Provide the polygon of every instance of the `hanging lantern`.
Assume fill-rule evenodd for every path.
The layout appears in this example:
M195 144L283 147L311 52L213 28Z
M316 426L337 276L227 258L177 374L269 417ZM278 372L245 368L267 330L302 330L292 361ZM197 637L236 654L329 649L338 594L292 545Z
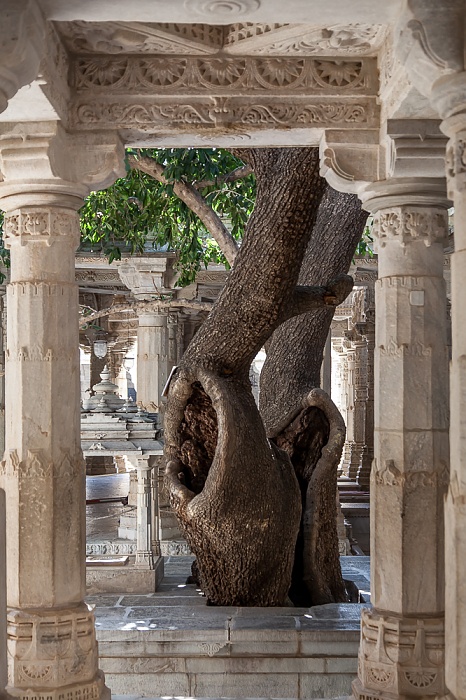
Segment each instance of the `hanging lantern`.
M108 345L106 340L96 340L93 344L93 351L96 357L102 359L106 356L108 348Z
M134 358L128 356L124 358L124 365L125 369L129 371L130 370L133 368L134 364Z

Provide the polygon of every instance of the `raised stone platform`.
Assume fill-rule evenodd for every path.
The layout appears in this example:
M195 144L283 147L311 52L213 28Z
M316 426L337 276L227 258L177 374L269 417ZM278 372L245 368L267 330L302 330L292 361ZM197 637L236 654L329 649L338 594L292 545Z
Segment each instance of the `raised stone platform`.
M351 694L351 681L356 677L361 605L329 605L310 608L264 608L208 607L195 585L185 585L192 557L173 557L165 561L165 577L157 593L148 595L90 596L87 602L95 604L101 668L106 673L106 681L113 693L148 697L161 696L220 698L326 698ZM344 576L353 580L361 590L369 591L369 560L365 557L341 557Z

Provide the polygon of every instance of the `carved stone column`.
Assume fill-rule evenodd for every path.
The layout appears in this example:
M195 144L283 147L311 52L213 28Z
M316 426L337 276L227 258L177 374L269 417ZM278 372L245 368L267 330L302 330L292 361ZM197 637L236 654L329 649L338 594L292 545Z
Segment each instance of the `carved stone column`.
M7 288L8 320L6 363L6 415L5 456L0 468L0 486L5 489L7 502L8 640L8 695L26 700L77 700L84 697L95 699L109 695L99 668L93 614L85 604L85 483L84 464L80 447L78 297L73 260L80 233L77 211L89 189L112 183L116 173L104 180L103 168L120 172L123 149L104 142L104 135L72 138L57 123L29 123L18 130L15 125L0 125L0 169L4 177L0 187L0 205L5 211L4 236L11 253L11 281Z
M450 379L451 397L450 447L451 451L451 480L445 506L446 576L446 663L447 685L458 700L466 699L466 673L465 669L466 647L466 428L465 420L466 410L466 316L465 293L466 251L466 72L434 85L434 101L443 117L442 129L450 138L447 149L446 164L449 195L454 200L454 251L451 256L451 309L452 353Z
M351 438L349 458L348 473L350 480L355 481L361 465L365 441L365 417L367 397L367 381L366 377L367 357L367 349L365 340L355 332L352 333L353 359L352 380L352 409Z
M167 356L168 348L167 325L167 313L140 313L139 320L137 342L138 351L137 358L137 371L138 405L142 405L145 410L151 412L160 412L161 402L161 395L167 379Z
M7 684L7 652L6 611L6 513L5 492L0 488L0 697L3 697L5 688Z
M5 447L5 344L6 314L6 302L5 289L2 285L0 289L0 353L0 454L3 455Z
M343 382L344 396L343 396L345 411L344 415L346 426L346 437L343 449L342 460L342 475L350 480L350 469L353 457L354 449L354 399L355 389L354 385L355 351L351 340L346 331L342 344L344 353L343 358Z
M135 462L137 474L137 502L136 525L136 549L135 568L154 569L154 559L152 549L152 482L151 478L152 466L152 462L150 456L139 456Z
M444 677L444 610L443 501L448 473L448 367L446 325L446 294L443 276L443 244L447 234L447 203L444 180L431 177L395 179L373 185L366 191L363 206L374 213L374 232L379 255L379 279L376 284L375 412L375 459L371 477L371 560L373 609L362 612L358 679L353 683L354 695L361 700L371 698L444 696L447 692ZM443 139L409 139L411 148L424 146L437 164L427 163L427 171L441 172ZM419 170L423 170L424 162L419 158Z
M374 454L374 362L375 340L375 306L370 309L366 310L366 321L361 325L360 332L366 337L366 356L367 362L366 366L367 398L365 406L364 447L361 460L361 466L358 472L357 479L358 485L365 490L369 490L370 480L370 475Z

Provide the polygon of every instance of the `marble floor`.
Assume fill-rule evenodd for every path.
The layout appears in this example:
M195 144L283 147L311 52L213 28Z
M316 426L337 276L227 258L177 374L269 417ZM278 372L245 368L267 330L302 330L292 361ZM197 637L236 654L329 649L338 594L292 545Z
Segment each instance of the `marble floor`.
M103 594L87 597L88 604L95 606L97 630L170 630L193 629L266 628L272 625L274 629L293 630L311 629L326 630L358 630L362 604L333 604L307 608L251 608L206 606L205 599L195 584L186 584L186 579L189 574L192 557L168 557L165 561L165 576L157 592L143 595L119 595ZM370 580L368 557L341 557L343 577L352 580L357 585L365 600L369 602Z
M95 607L97 630L176 630L194 628L214 629L236 627L269 627L273 618L273 629L306 629L353 630L359 628L360 604L325 605L312 608L276 608L272 609L205 606L205 599L195 585L186 583L193 557L174 556L165 558L165 576L156 593L137 595L124 595L102 594L88 597L87 602ZM87 542L116 538L119 517L129 508L119 503L94 503L86 506ZM110 497L119 498L128 494L129 473L86 477L86 499L91 500ZM353 581L358 588L366 605L370 600L370 574L369 557L341 557L343 577Z

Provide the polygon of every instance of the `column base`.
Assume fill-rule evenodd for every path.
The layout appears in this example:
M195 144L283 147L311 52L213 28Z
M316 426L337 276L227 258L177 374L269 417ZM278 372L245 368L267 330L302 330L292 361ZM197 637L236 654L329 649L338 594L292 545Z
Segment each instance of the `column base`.
M9 663L8 676L9 684L6 688L7 696L24 700L109 700L111 691L105 686L103 673L98 669L98 653L95 632L94 615L84 603L72 608L53 610L27 610L9 609L7 616L7 639Z
M383 615L374 610L363 609L361 616L361 642L359 654L358 679L353 682L353 695L358 700L386 699L447 697L449 693L445 685L444 672L445 645L444 638L444 618L412 618Z
M111 700L111 691L105 684L103 671L99 671L93 681L86 683L78 683L54 689L44 689L36 688L35 690L14 688L7 686L5 699L14 698L20 700Z

